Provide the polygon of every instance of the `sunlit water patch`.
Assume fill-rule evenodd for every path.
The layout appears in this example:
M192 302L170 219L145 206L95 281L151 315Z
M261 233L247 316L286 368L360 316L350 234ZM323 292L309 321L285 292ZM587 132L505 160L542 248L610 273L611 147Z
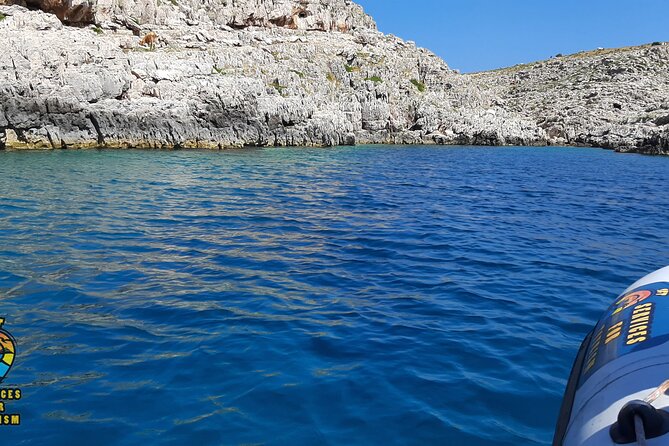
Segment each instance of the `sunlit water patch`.
M641 275L669 263L669 160L590 149L361 147L328 149L253 149L223 152L98 151L0 152L0 314L17 341L19 354L5 384L23 388L23 398L11 406L23 415L20 428L2 428L3 444L171 444L522 445L549 444L569 369L580 341L612 299Z

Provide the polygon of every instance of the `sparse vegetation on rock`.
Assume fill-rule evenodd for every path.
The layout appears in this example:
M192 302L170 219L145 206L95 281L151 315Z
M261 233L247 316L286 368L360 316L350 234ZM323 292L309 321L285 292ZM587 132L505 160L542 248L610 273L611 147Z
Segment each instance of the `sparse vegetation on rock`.
M426 88L426 85L422 82L416 79L411 79L410 83L411 82L420 92L425 92Z
M288 88L289 87L280 84L278 80L275 80L269 85L275 89L281 94L285 91L284 90Z

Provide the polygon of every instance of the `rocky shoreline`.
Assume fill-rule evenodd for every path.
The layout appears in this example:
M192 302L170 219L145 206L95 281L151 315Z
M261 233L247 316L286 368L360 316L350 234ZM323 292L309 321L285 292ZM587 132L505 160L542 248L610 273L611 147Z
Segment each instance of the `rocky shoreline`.
M248 0L240 2L181 0L40 0L22 1L0 0L0 148L218 148L253 146L318 146L370 144L582 145L653 154L669 154L669 47L662 44L615 50L599 50L491 72L464 75L452 70L432 52L377 30L373 20L350 0ZM151 31L158 36L155 50L138 44Z

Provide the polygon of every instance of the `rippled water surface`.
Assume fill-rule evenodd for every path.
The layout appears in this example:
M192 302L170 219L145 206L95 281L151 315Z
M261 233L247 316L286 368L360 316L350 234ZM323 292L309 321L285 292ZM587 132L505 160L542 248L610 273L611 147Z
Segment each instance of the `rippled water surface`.
M549 445L566 379L580 341L612 299L640 276L669 263L669 159L620 154L594 149L359 147L328 149L253 149L223 152L94 151L0 152L0 312L18 343L19 356L5 383L23 388L23 399L8 406L23 416L20 428L2 427L3 444L69 445L146 444L390 445Z

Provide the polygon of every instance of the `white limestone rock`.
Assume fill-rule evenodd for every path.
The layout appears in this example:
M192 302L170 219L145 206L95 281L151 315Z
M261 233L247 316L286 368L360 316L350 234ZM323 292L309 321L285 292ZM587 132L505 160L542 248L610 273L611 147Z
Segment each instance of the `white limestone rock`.
M432 53L394 36L381 34L360 7L347 0L228 0L161 0L33 0L52 13L31 10L18 6L0 6L0 81L0 148L170 147L315 146L370 143L535 145L556 144L590 145L666 154L669 146L668 47L659 46L559 58L529 66L472 75L459 75ZM159 36L155 51L139 45L139 39L150 29ZM98 27L63 26L75 18L97 23Z

